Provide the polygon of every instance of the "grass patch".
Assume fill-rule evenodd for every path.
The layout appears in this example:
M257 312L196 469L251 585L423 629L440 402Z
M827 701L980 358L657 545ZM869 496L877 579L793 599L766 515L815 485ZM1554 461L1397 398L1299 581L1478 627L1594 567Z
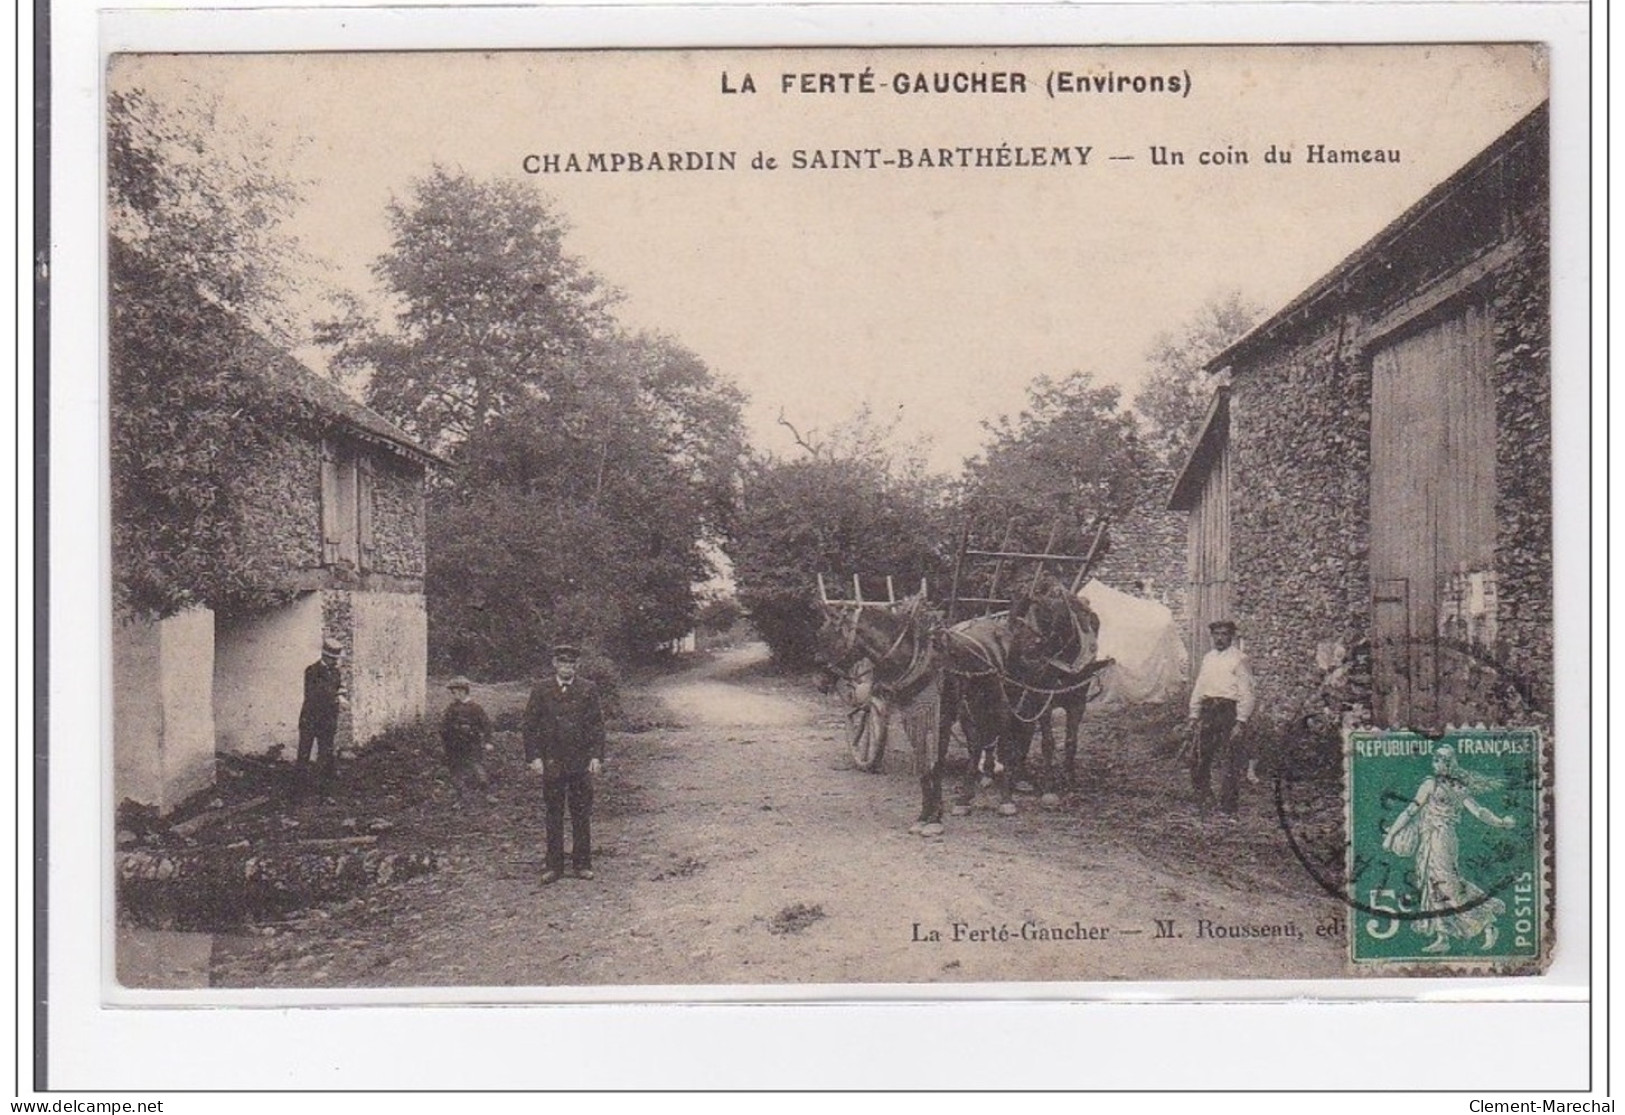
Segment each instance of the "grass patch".
M827 917L821 904L811 905L796 903L783 909L770 920L768 928L770 933L781 935L800 933L813 924Z

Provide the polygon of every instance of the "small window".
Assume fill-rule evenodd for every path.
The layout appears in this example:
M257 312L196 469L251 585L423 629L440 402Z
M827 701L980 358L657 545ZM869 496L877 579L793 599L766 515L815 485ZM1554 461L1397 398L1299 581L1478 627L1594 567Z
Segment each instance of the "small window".
M323 564L331 566L346 565L364 572L371 568L374 554L373 521L373 488L374 468L372 460L353 445L327 440L322 446L322 532Z

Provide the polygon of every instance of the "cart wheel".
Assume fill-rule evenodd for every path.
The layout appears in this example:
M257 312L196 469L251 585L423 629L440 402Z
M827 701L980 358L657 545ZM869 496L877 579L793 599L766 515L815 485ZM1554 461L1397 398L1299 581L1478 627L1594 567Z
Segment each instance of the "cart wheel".
M869 701L872 692L873 678L873 665L868 659L859 659L848 672L839 676L834 687L835 695L851 710L851 715L856 716L861 707Z
M871 698L869 702L853 711L849 741L851 756L858 769L867 772L875 772L879 767L884 753L888 728L889 711L884 701L878 698Z

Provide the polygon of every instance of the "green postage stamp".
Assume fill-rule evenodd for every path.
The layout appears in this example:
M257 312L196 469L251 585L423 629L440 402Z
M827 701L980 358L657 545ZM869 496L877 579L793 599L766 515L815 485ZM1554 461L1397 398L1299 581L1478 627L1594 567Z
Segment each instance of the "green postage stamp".
M1530 728L1484 729L1451 730L1436 738L1400 731L1357 731L1349 734L1346 749L1348 801L1348 897L1356 913L1349 931L1351 958L1356 965L1440 965L1503 968L1536 967L1547 945L1540 731Z

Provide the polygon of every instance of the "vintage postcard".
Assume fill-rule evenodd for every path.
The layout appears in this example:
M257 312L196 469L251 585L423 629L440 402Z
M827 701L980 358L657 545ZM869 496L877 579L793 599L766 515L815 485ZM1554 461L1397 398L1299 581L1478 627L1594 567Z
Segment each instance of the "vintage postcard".
M910 996L934 987L1019 997L1087 984L1541 973L1564 946L1551 869L1563 800L1554 710L1574 678L1555 674L1550 59L1541 42L1415 44L112 54L104 72L112 690L106 849L116 914L108 993L412 989L524 1001L730 994Z

